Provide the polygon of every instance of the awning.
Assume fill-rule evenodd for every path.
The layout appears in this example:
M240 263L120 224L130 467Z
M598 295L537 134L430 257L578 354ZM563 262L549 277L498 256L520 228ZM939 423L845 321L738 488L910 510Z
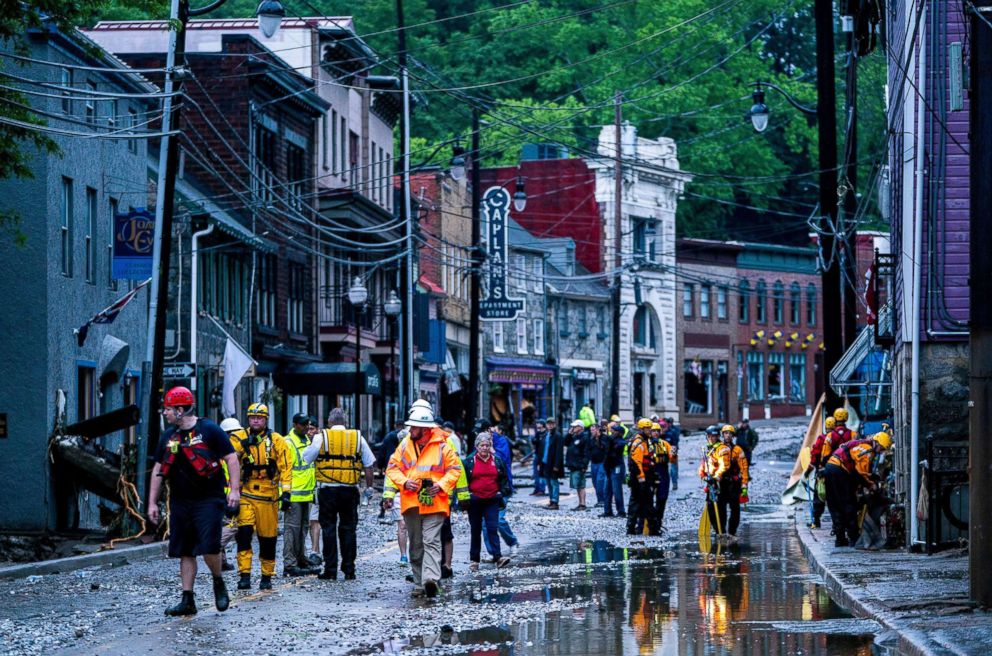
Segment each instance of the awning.
M498 357L491 357L486 359L486 364L488 371L488 381L498 383L521 384L525 386L542 387L548 384L557 371L557 366L549 365L537 360L533 360L522 358Z
M273 380L284 393L292 395L346 395L355 393L356 369L354 363L332 363L320 362L299 364L280 367L273 375ZM362 368L361 394L381 395L382 376L374 363L367 363Z
M830 372L829 381L832 388L840 395L845 395L848 387L862 387L870 385L892 385L885 364L884 349L875 344L875 331L873 326L866 326L858 335L850 346ZM887 304L880 309L878 319L880 332L891 332L892 314L891 305Z

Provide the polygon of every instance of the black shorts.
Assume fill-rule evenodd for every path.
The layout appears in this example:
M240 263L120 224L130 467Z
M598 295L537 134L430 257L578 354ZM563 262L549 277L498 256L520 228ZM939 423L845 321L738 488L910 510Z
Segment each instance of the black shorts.
M442 543L448 543L453 542L453 535L451 522L450 515L447 515L443 523L440 535Z
M170 533L168 555L173 558L218 554L221 549L221 536L222 526L225 520L225 499L217 497L196 500L170 499L169 506L169 527Z

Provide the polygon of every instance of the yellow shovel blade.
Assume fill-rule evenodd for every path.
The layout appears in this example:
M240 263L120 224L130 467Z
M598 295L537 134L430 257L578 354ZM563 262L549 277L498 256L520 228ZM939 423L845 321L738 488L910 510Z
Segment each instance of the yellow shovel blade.
M701 552L709 552L712 546L711 537L711 525L707 506L704 505L703 511L700 518L698 532L698 538Z
M802 448L799 456L802 469L805 470L809 467L811 460L811 451L809 446Z

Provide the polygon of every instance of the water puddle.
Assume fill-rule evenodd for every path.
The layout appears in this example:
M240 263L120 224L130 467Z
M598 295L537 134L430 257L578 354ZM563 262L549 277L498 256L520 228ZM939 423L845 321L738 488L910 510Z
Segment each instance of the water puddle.
M877 623L854 619L831 601L824 587L812 576L790 523L744 523L739 544L724 546L713 553L700 553L687 534L681 542L655 547L621 548L602 541L554 545L528 555L511 574L485 577L453 587L446 602L468 601L470 605L445 605L443 613L450 624L438 633L393 640L356 653L451 654L494 655L671 654L706 653L737 654L836 654L871 656L873 636L881 630Z

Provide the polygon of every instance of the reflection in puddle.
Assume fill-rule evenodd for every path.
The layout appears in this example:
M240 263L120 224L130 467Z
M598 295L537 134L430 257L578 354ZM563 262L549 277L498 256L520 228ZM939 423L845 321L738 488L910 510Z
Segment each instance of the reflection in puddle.
M548 609L513 624L442 633L383 644L378 649L407 654L548 655L611 654L839 654L869 656L878 624L853 619L829 599L825 589L812 578L791 526L783 522L745 525L741 543L724 548L721 554L701 554L686 542L670 548L623 549L604 542L584 542L540 555L507 579L483 579L483 584L456 589L471 596L476 604L445 609L470 612L474 618L500 615L506 604L543 604ZM457 627L460 618L450 618Z

